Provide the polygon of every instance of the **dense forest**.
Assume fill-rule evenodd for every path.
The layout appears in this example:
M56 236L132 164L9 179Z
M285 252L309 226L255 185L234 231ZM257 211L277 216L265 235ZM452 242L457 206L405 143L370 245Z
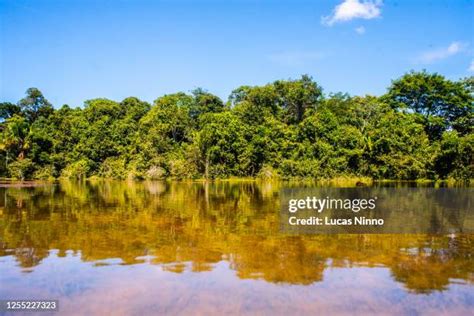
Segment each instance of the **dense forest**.
M0 177L21 179L84 178L96 176L107 178L130 179L259 177L264 178L296 178L325 179L343 176L379 179L446 179L471 180L474 173L473 151L474 145L474 77L451 81L440 75L423 71L408 73L392 82L383 96L351 96L341 93L326 95L316 81L305 75L296 80L279 80L263 86L241 86L233 91L226 102L202 89L197 89L188 94L181 92L158 97L152 105L135 97L129 97L120 102L102 98L85 101L83 108L72 108L66 104L56 110L37 88L31 88L26 91L26 96L16 104L5 102L0 103Z

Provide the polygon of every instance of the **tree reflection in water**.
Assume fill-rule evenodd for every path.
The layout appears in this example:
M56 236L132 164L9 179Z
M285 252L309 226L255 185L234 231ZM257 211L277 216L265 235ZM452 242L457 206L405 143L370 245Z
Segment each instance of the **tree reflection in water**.
M161 266L164 271L175 273L212 271L217 263L224 262L242 279L258 279L273 283L307 285L322 281L325 268L385 267L390 269L393 279L404 284L406 289L415 293L427 293L446 290L452 281L470 284L474 281L473 235L439 236L422 235L311 235L289 236L279 232L279 193L284 183L232 182L201 183L195 182L133 182L105 181L81 183L70 181L31 187L0 187L0 256L14 256L24 271L34 271L50 253L50 249L57 249L58 258L65 257L68 251L73 251L85 262L94 262L97 267L110 264L132 265L145 262ZM111 263L110 258L121 259Z

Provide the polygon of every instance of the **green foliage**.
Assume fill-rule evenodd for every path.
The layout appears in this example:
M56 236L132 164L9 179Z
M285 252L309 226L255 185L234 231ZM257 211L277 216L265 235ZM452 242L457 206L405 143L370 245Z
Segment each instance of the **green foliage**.
M15 156L17 155L19 160L23 159L25 156L27 151L30 147L31 141L31 131L30 126L27 121L24 117L18 115L14 115L14 116L6 120L3 130L2 135L2 142L0 148L6 151L7 155L9 152Z
M386 95L379 97L372 96L354 97L341 93L323 96L321 87L307 75L297 80L281 80L262 86L242 86L233 91L225 105L219 97L199 88L190 94L176 93L157 98L151 105L132 96L119 102L101 98L86 101L83 108L71 108L66 105L55 111L37 88L28 89L26 97L15 104L5 102L0 104L0 175L6 177L46 179L64 177L81 179L91 177L134 179L256 177L266 179L295 177L317 179L353 177L369 177L377 179L458 179L469 180L473 178L473 77L452 82L437 74L412 72L393 82Z
M62 171L61 176L65 178L76 179L84 179L89 176L91 175L90 172L92 164L93 163L89 160L85 159L81 159L81 160L76 161L66 166Z
M34 166L33 162L29 159L25 159L18 160L13 162L8 165L8 171L11 178L21 180L27 179L32 177L34 170Z
M99 170L98 175L105 178L126 179L128 176L126 161L123 157L109 157L104 160L100 166Z
M429 141L421 124L416 123L415 118L411 115L403 113L391 112L387 112L375 126L374 130L370 132L371 143L371 149L368 156L370 162L368 166L369 170L369 175L375 178L396 179L402 179L406 180L413 179L424 178L428 176L430 154Z
M436 169L438 175L443 178L449 178L469 180L474 173L474 134L470 134L465 136L461 136L455 131L452 131L443 133L439 151L435 159Z
M193 96L193 100L190 105L189 114L191 118L195 120L202 115L208 113L218 113L223 111L225 107L221 99L216 96L209 93L202 89L199 88L192 91Z
M392 82L388 92L386 98L393 107L399 109L407 109L421 115L421 121L425 126L426 131L431 139L439 139L443 131L450 129L454 129L463 134L472 133L472 127L474 124L474 96L472 92L472 80L467 79L455 82L449 80L438 74L431 74L423 71L421 72L412 72Z
M241 163L245 158L245 150L247 143L245 136L247 126L241 122L237 116L229 111L213 114L208 114L202 119L203 127L196 136L202 159L201 165L204 165L204 171L205 175L212 178L227 177L231 175L242 176L245 174Z
M51 104L43 95L37 88L29 88L26 92L26 97L22 99L18 102L18 105L21 110L23 114L29 122L34 122L38 118L42 116L45 117L49 116L54 110Z
M322 90L312 78L304 74L299 80L289 81L276 81L274 84L278 97L280 105L284 110L284 118L287 123L298 123L303 119L304 113L307 109L315 109L322 96Z
M16 114L20 114L21 112L21 110L19 106L9 102L1 102L0 105L0 119L1 121L5 121L6 119L10 118Z
M33 174L32 177L33 179L44 180L54 180L55 178L54 169L52 165L46 165L46 166L38 168Z
M268 165L263 165L257 175L257 178L264 180L272 180L279 179L280 177L277 170L276 170L272 167Z
M139 121L139 132L138 137L140 140L139 148L150 157L156 155L163 154L170 151L181 143L189 140L190 134L192 127L189 110L193 101L192 97L183 93L176 93L178 94L167 95L155 100L154 105L150 111Z

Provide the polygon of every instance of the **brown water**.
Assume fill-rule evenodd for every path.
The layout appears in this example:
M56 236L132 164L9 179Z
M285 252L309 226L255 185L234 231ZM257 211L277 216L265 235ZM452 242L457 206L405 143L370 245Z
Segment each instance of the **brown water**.
M474 235L431 236L427 235L319 235L289 236L279 232L279 191L285 184L279 183L229 182L213 183L109 182L87 183L62 182L57 184L0 188L0 299L59 299L60 314L88 315L211 314L256 314L261 315L318 314L469 315L474 311Z

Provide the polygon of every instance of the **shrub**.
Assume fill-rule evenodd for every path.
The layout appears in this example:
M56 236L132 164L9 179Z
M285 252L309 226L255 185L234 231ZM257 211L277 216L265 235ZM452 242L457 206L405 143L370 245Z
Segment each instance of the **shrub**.
M72 163L66 166L63 170L61 174L62 177L68 178L83 179L88 177L91 169L92 162L86 159L82 159L80 160Z
M263 165L258 174L257 173L257 178L263 179L264 180L268 180L277 179L280 177L277 171L272 167L268 165Z
M44 180L50 180L54 179L54 171L53 166L49 165L47 166L41 167L36 170L33 174L33 178L35 179Z
M166 177L167 173L165 169L161 167L157 166L152 166L146 171L145 176L146 179L154 180L163 179Z
M124 158L114 157L109 157L101 164L99 172L99 176L106 178L124 179L128 177L128 172L126 168L126 162Z
M175 159L170 162L170 175L175 178L180 179L191 178L195 177L198 173L196 165L192 162L188 161L185 159Z
M29 178L30 178L34 171L34 165L30 158L29 160L27 157L27 159L23 159L19 160L13 162L8 165L8 171L11 177L15 179L18 179L23 180Z

